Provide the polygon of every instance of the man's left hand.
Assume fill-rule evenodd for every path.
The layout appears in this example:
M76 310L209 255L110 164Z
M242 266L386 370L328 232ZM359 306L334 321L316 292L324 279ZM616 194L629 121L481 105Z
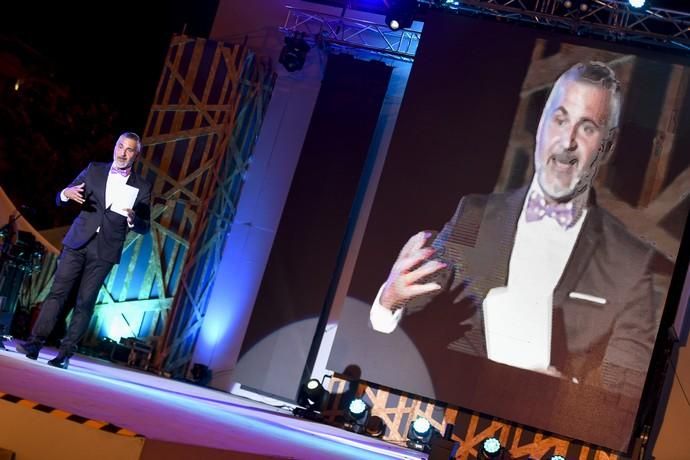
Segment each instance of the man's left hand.
M135 213L133 209L127 208L123 210L127 212L127 222L130 227L134 225Z

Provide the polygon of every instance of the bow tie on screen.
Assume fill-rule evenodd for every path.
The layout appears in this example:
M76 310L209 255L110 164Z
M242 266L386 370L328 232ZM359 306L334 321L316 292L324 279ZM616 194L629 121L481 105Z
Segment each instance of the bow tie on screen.
M526 211L526 221L531 222L541 220L546 216L555 220L562 227L567 229L575 223L576 210L572 202L551 204L547 203L545 199L540 193L534 191L529 195Z
M129 176L131 172L131 167L125 169L121 169L117 168L113 165L110 170L110 174L119 174L125 177Z

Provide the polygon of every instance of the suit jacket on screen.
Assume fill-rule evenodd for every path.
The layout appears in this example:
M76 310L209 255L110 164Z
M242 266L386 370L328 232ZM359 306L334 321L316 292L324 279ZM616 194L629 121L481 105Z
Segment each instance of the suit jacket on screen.
M653 253L652 249L631 235L617 219L595 204L593 199L580 233L563 273L553 293L552 363L568 378L603 387L612 391L639 397L650 360L660 316L659 309L654 305L650 263ZM443 296L457 308L467 308L467 315L456 325L459 337L447 345L449 349L478 356L486 356L482 309L482 302L489 290L507 284L509 264L519 218L527 191L525 187L517 191L487 195L468 195L461 200L453 217L434 240L433 246L438 248L437 257L448 263L448 267L432 278L445 287ZM406 307L406 313L413 313L427 307L437 294L433 294L414 299ZM570 297L572 292L607 299L605 304Z
M122 250L127 233L130 229L127 223L127 218L107 208L105 202L106 184L112 163L91 163L71 182L70 187L84 183L84 193L85 203L81 205L81 211L75 219L63 240L63 244L72 249L77 249L82 247L96 235L98 254L102 259L112 263L119 263ZM149 230L151 184L132 172L127 180L127 184L139 189L133 208L136 214L132 230L138 233L145 233ZM58 192L56 202L60 205L64 205Z

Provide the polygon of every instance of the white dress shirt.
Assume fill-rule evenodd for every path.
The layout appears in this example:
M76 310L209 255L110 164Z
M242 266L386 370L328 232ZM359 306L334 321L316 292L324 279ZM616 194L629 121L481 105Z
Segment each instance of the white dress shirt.
M105 196L105 208L108 209L112 204L116 195L118 190L122 189L129 179L129 176L122 176L124 175L109 172L107 178ZM63 189L60 194L61 201L66 202L68 201ZM128 222L128 226L132 229L133 225ZM100 228L99 226L95 232L99 232Z

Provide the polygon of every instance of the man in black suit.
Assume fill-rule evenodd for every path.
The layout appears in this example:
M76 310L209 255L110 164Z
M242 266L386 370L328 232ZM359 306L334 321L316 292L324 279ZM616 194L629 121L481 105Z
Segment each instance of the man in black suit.
M466 196L461 200L454 215L430 245L431 232L421 232L407 241L372 306L370 317L374 329L390 334L405 313L417 312L440 299L454 307L453 318L461 318L454 338L446 347L451 350L487 358L495 362L568 379L574 383L585 383L639 399L651 355L661 312L653 299L651 262L654 250L631 235L619 221L596 204L592 182L599 166L614 148L621 103L620 86L611 68L599 62L574 65L557 80L546 103L537 132L535 155L535 174L531 184L519 190L500 194Z
M130 230L143 234L149 231L151 184L133 172L133 165L141 151L141 142L137 133L125 132L118 139L114 147L112 163L91 163L56 197L56 203L61 206L73 201L80 205L80 211L63 240L63 247L51 291L43 303L29 341L18 345L17 349L31 359L37 359L41 348L49 335L73 288L78 290L71 320L60 346L58 355L47 363L56 367L67 368L69 360L89 325L100 288L114 264L119 263L126 236ZM122 194L133 192L136 188L136 197L131 207L118 209Z

